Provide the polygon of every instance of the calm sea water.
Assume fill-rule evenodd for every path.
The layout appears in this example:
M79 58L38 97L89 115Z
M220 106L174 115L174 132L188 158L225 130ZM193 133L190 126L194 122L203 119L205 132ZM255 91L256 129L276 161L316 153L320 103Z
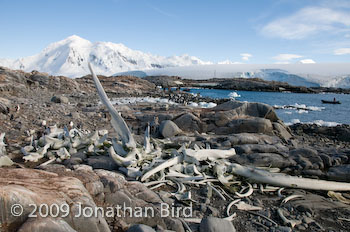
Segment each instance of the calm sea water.
M284 93L274 92L264 92L242 91L207 89L191 89L191 93L197 94L198 93L204 96L215 98L229 98L229 95L235 95L231 93L234 92L241 96L234 99L241 101L256 102L265 103L274 106L284 107L293 106L287 109L277 109L276 111L279 117L286 123L294 123L298 122L307 123L316 122L320 124L331 126L336 124L334 123L350 124L350 95L329 93L321 94ZM320 100L333 100L334 97L343 104L323 104Z

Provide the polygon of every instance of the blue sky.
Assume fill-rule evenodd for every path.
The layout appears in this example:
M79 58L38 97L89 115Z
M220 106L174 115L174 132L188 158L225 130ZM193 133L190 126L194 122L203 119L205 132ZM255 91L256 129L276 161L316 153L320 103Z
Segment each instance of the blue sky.
M17 58L37 54L50 43L58 41L74 34L93 42L100 41L106 41L124 44L130 48L165 56L188 54L196 56L205 61L219 62L226 60L245 63L293 63L303 60L312 60L316 62L350 62L350 1L338 0L320 1L312 0L156 0L51 0L0 0L0 13L0 58Z

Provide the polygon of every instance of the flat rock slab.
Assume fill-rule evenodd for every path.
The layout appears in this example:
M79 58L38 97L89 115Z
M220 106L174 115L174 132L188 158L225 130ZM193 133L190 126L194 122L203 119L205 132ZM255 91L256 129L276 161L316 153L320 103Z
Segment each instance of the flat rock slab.
M0 223L2 226L2 231L16 231L21 228L22 231L27 231L25 224L29 227L36 231L50 231L52 227L57 231L69 231L67 228L71 227L71 231L93 231L106 232L110 230L104 218L100 216L87 218L81 217L76 217L78 205L86 205L95 209L96 206L88 191L84 186L82 182L76 178L72 177L61 177L54 173L40 170L28 169L9 169L1 168L0 171ZM44 218L40 218L40 213L37 218L28 220L29 214L33 211L33 207L29 204L34 204L38 207L43 204L51 205L56 204L60 206L67 203L70 207L70 211L68 216L63 219L66 222L58 221L62 219L56 218L49 221ZM23 208L23 213L17 217L12 214L10 208L16 204L20 204Z

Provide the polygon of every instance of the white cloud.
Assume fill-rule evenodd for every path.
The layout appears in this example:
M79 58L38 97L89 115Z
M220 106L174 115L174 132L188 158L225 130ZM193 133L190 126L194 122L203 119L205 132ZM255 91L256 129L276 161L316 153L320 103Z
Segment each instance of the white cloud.
M286 39L302 39L311 35L313 35L323 31L332 32L343 32L349 30L350 22L350 13L345 11L337 10L325 7L306 7L289 16L282 18L277 19L269 23L262 28L262 33L268 36L279 37Z
M314 60L310 59L303 59L299 61L299 63L306 64L315 64L316 62Z
M277 63L285 63L293 59L302 58L303 56L295 54L280 54L278 55L273 57L273 59L277 60Z
M242 62L236 62L228 60L223 60L225 61L218 62L218 64L242 64Z
M350 48L340 48L335 50L334 49L334 54L337 55L343 55L350 54Z
M290 64L290 62L286 61L277 61L279 62L274 62L274 64Z
M252 54L247 53L244 53L240 54L242 58L242 60L247 61L248 61L251 56L252 58Z

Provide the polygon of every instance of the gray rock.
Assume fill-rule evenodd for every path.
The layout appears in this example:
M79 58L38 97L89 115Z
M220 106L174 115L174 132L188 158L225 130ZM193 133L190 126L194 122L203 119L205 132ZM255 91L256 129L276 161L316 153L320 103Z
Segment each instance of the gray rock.
M248 144L275 144L281 141L280 140L277 136L271 136L262 134L248 133L240 133L238 134L234 134L229 137L229 139L233 145Z
M272 167L282 168L286 167L293 166L296 164L294 160L287 158L286 158L279 154L273 153L252 153L254 154L242 155L234 157L232 159L243 165L263 166L267 167L271 166Z
M269 120L273 122L277 122L279 120L273 108L267 104L259 103L252 103L236 101L229 101L212 108L213 111L216 111L215 118L215 122L217 126L223 126L225 125L234 119L248 117L253 117L264 118Z
M86 189L87 189L91 196L95 196L101 193L103 193L104 187L102 183L103 182L97 181L93 181L95 182L90 182L85 184Z
M62 103L66 104L69 103L69 99L67 97L63 96L54 96L51 98L51 102L58 103Z
M250 133L261 133L271 135L273 134L273 128L270 120L256 117L254 118L235 119L229 122L228 127L230 128L230 132L233 133L245 133L243 132Z
M111 157L107 156L91 156L93 157L89 157L87 160L88 165L92 167L94 169L98 169L113 170L117 170L119 166L117 165Z
M274 230L277 232L292 232L292 229L290 227L284 226L279 226Z
M40 170L30 169L2 169L0 173L0 209L10 209L13 204L20 204L23 208L23 212L21 217L16 217L12 215L10 210L6 211L2 211L3 215L1 223L2 225L2 231L18 231L23 223L30 222L27 217L33 208L30 204L40 205L45 203L49 205L55 202L59 206L68 202L71 207L70 215L78 215L79 211L79 205L87 206L91 207L95 210L96 205L93 199L80 180L73 177L59 176L55 173ZM23 231L64 231L65 228L68 231L93 231L106 232L110 230L106 221L100 214L98 217L66 217L62 219L68 223L74 230L70 230L66 223L61 222L47 221L40 223L29 224L29 228L34 228L29 230L23 226Z
M289 149L285 147L285 149L284 150L280 149L279 150L276 146L267 144L245 144L243 145L235 146L234 148L238 154L242 154L261 153L277 153L281 151L286 151Z
M127 231L128 232L155 232L155 230L151 227L146 225L140 224L136 224L138 225L134 225L130 227Z
M279 123L275 123L274 121L273 126L274 130L276 130L279 136L286 141L290 140L292 137L291 133L287 130L285 126Z
M45 73L40 73L36 71L33 71L31 76L28 78L30 79L37 82L41 85L48 85L49 83L49 75Z
M9 100L4 98L0 98L0 113L7 114L9 113L10 103L10 101Z
M174 122L181 130L189 132L196 132L194 131L200 132L202 131L201 127L201 120L197 117L190 113L188 113L181 115L181 116L174 120Z
M333 180L341 181L350 182L350 164L345 164L347 165L334 166L330 168L329 169L327 173L328 178L332 179Z
M160 126L160 131L161 135L165 138L173 137L173 136L177 135L182 132L180 128L173 122L169 120L166 120L162 122Z
M103 184L105 189L105 193L112 193L124 188L126 181L124 176L118 173L100 169L96 170L95 169L95 173L100 177L100 180Z
M72 118L75 119L79 119L80 117L80 116L79 112L72 112L71 115Z
M32 231L39 232L48 232L46 231L55 232L76 232L68 223L63 220L59 218L55 218L55 219L47 217L48 218L43 218L37 217L39 218L31 218L24 223L19 229L18 232L34 232Z
M130 207L132 203L130 197L125 194L125 193L121 191L117 191L114 193L106 194L105 199L105 203L109 205L125 207Z
M82 164L83 162L83 160L79 157L70 157L72 158L63 161L63 163L67 168L71 168L75 165Z
M130 182L126 183L126 186L131 195L138 198L143 200L146 202L155 204L161 202L161 200L158 194L157 194L148 188L143 184L141 182L133 181L134 182Z
M204 218L201 220L200 227L200 232L224 232L222 231L229 232L235 232L236 230L232 223L230 221L218 218L212 217L207 217L209 218Z
M310 148L299 148L297 149L291 150L289 154L290 154L291 158L293 158L297 163L303 167L303 169L322 169L324 168L324 164L317 151L314 150Z

